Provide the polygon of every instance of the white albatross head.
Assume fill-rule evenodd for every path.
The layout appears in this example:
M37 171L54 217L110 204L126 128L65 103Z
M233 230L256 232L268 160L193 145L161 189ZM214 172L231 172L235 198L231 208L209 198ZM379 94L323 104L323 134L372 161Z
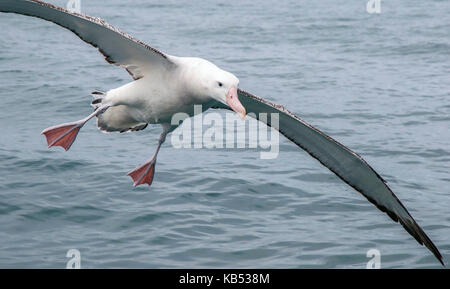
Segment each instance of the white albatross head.
M196 94L206 99L211 98L224 104L231 108L235 112L243 119L247 112L239 100L237 90L239 79L231 73L221 69L212 63L204 59L196 58L195 61L194 70L190 78L194 85Z

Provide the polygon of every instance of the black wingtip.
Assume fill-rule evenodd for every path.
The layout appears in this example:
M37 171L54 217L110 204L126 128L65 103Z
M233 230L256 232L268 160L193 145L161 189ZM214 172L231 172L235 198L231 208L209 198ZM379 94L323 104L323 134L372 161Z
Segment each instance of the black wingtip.
M438 260L443 267L445 268L446 266L443 258L439 251L436 248L436 251L432 251L434 255ZM428 246L427 247L431 250Z
M400 223L405 229L408 233L414 237L419 244L423 245L430 250L443 267L446 267L442 256L438 249L435 245L422 229L407 211L405 207L406 212L407 212L410 219L405 219L399 216ZM403 205L402 206L404 209Z

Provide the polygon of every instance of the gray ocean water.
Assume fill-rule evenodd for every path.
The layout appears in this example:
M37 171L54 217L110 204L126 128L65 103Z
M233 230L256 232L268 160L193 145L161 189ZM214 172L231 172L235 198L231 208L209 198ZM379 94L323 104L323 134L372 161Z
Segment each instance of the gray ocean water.
M48 149L41 131L48 126L79 119L92 112L90 92L96 89L108 90L132 81L125 70L109 65L97 51L70 32L40 19L10 14L0 14L0 268L65 268L69 248L81 251L81 268L224 268L365 268L369 258L365 255L370 248L381 251L381 268L440 268L439 264L427 249L421 246L402 228L306 153L281 136L279 157L269 160L259 159L259 149L176 149L167 141L159 154L155 181L150 189L144 186L135 188L126 173L151 156L161 129L157 125L136 133L105 134L98 131L94 122L87 123L69 153L59 148ZM280 104L357 152L381 174L440 250L446 260L450 261L450 1L441 0L381 1L381 14L366 13L366 0L282 1L120 1L81 0L81 12L103 18L111 24L170 55L203 57L238 76L241 88ZM51 1L64 7L68 1Z

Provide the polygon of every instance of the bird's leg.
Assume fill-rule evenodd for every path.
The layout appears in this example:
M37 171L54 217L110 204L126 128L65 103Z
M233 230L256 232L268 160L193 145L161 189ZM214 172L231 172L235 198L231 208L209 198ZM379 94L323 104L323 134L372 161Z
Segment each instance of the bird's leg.
M161 146L164 142L166 138L166 135L170 132L171 128L169 124L163 124L163 131L160 136L158 142L158 146L157 144L156 150L151 159L150 159L144 164L137 167L126 175L130 176L134 180L133 186L135 187L142 184L146 184L151 185L153 181L155 170L155 166L158 152Z
M50 127L42 131L46 138L49 148L53 146L61 146L67 151L71 146L75 140L77 135L79 131L84 125L87 121L96 116L105 112L110 106L108 103L99 107L91 114L85 118L78 121L66 123L55 126Z

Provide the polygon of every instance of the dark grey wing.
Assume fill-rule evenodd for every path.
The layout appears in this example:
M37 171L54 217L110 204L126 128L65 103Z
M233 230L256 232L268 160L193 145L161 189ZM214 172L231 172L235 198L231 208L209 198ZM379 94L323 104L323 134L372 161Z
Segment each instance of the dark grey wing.
M309 154L334 173L345 182L363 195L380 210L386 213L396 222L400 222L405 229L421 244L426 246L436 257L442 265L444 265L442 256L437 248L426 234L419 226L404 206L387 185L385 181L357 154L327 135L304 121L280 105L275 104L246 92L242 90L238 90L239 99L249 114L253 112L258 120L259 113L277 113L279 116L279 124L278 131ZM270 115L268 114L266 124L273 127L271 121ZM222 105L218 105L214 108L227 108Z
M54 5L40 1L34 0L0 0L0 12L14 13L41 18L55 23L70 30L78 36L84 41L98 48L108 62L125 68L135 80L141 78L155 69L168 68L174 65L170 60L168 56L125 33L110 25L102 19L75 13Z

